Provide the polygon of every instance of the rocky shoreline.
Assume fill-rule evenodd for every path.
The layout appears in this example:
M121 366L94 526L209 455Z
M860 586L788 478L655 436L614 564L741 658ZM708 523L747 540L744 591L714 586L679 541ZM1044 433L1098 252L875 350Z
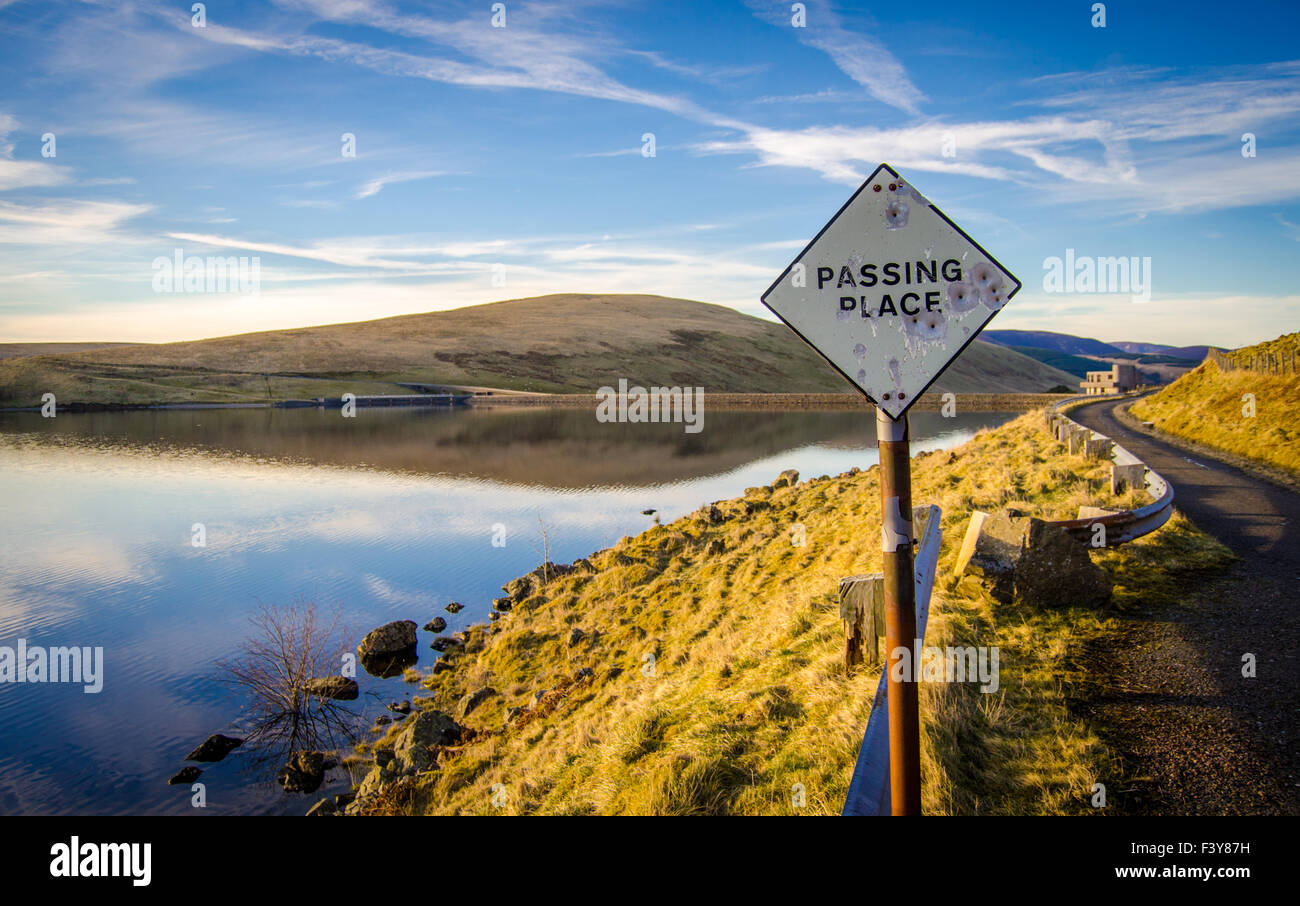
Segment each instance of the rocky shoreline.
M365 753L343 761L370 765L352 793L319 799L306 813L313 816L390 814L393 804L409 804L416 793L416 779L446 766L468 744L507 730L516 731L546 716L569 697L591 683L596 671L583 665L534 695L527 705L506 708L499 728L467 726L465 722L483 703L500 695L496 689L485 685L466 693L458 703L459 719L432 705L432 700L416 696L409 702L409 713L398 712L394 718L381 717L372 731L378 738L357 748ZM452 634L438 636L430 646L441 652L429 675L471 667L490 636L500 631L499 622L513 614L518 606L544 595L552 582L570 576L593 576L599 569L590 561L606 551L600 551L569 564L546 563L502 586L503 596L494 599L489 623L476 624ZM356 649L367 670L386 669L385 665L414 663L417 624L409 619L388 623L369 632ZM787 469L770 485L746 489L744 515L761 508L763 499L779 489L798 485L799 472ZM707 504L692 515L716 526L728 518L716 504ZM571 648L598 630L570 629L567 642ZM324 688L345 688L344 677L325 677L312 681ZM437 617L424 627L441 631L447 624ZM293 772L291 765L284 766L280 779ZM304 753L316 761L327 753ZM454 602L447 610L460 610L462 606Z

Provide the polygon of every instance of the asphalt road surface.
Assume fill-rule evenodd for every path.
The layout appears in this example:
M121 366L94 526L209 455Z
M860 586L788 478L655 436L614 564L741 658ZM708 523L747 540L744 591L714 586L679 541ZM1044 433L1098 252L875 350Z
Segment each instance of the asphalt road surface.
M1108 786L1108 798L1120 813L1194 814L1300 814L1300 559L1300 495L1205 456L1191 453L1124 427L1112 412L1122 402L1106 401L1072 411L1073 420L1113 438L1174 484L1176 509L1225 544L1241 559L1189 589L1190 600L1175 606L1155 606L1124 616L1119 643L1092 653L1098 684L1079 707L1122 756L1124 776ZM1256 656L1256 677L1242 677L1243 654Z

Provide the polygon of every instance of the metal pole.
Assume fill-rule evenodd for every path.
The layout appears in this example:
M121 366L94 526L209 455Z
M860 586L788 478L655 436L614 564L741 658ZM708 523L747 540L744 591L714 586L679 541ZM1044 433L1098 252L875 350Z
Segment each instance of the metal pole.
M878 408L876 421L881 474L882 539L888 685L887 694L889 725L891 798L893 815L921 815L918 687L920 646L916 644L915 586L911 515L910 438L906 415L897 421ZM910 668L902 680L895 677L895 664L901 655L907 658Z

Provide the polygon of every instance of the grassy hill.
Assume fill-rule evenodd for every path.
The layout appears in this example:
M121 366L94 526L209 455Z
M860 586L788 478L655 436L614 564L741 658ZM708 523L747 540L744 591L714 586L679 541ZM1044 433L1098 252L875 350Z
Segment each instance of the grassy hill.
M407 391L398 382L549 392L591 392L622 377L647 386L696 385L710 392L809 392L848 391L846 383L784 326L716 305L649 295L590 295L562 294L354 323L253 333L191 342L114 347L76 353L0 359L0 405L38 405L42 393L53 391L61 402L230 402ZM1070 381L1069 375L1005 348L976 341L937 383L935 390L959 392L1041 392Z
M843 674L843 630L834 594L839 577L880 569L879 522L879 468L803 481L794 487L750 489L745 498L718 502L718 519L699 511L590 556L591 567L554 579L525 598L489 629L471 630L465 645L442 656L445 668L424 678L428 693L414 704L447 712L475 732L465 744L439 753L437 771L391 781L360 809L368 813L587 814L837 814L842 804L881 668ZM928 814L1095 814L1088 801L1099 777L1121 790L1122 766L1071 704L1089 645L1114 643L1110 613L1070 605L1066 588L1059 608L1046 611L995 602L976 580L953 580L952 566L971 512L1009 506L1049 518L1073 517L1080 503L1130 507L1137 496L1110 497L1107 464L1065 454L1033 413L977 437L957 450L918 456L913 500L941 505L944 540L926 645L1000 646L1000 689L988 695L969 684L926 683L921 687L923 799ZM1227 550L1177 516L1159 532L1113 551L1093 554L1114 582L1114 607L1120 610L1177 600L1182 583L1229 558ZM363 754L394 747L397 723L362 749ZM357 758L348 764L360 781L370 759ZM791 802L796 783L804 788L806 806ZM464 702L476 692L482 700L467 717ZM507 723L508 708L524 709Z
M1238 368L1225 373L1213 360L1208 360L1161 391L1132 405L1133 414L1174 435L1300 475L1300 429L1296 423L1296 413L1300 411L1300 377L1294 373L1274 374ZM1300 348L1300 333L1293 333L1269 342L1231 352L1233 360L1258 358L1271 354L1288 358ZM1245 394L1254 395L1254 416L1247 414Z

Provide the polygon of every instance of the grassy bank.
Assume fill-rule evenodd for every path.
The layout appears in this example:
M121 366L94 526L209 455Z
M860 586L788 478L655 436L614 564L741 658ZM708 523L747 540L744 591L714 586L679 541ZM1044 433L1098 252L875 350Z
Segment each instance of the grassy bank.
M1270 374L1249 370L1223 371L1209 360L1156 394L1139 400L1130 408L1133 414L1170 434L1300 476L1300 431L1294 419L1300 408L1300 374ZM1289 354L1300 339L1299 333L1238 352L1240 356ZM1248 414L1246 394L1253 395L1254 415Z
M446 711L474 731L467 743L440 753L438 770L397 781L365 806L370 813L834 814L840 811L880 668L845 676L842 663L843 632L834 595L839 577L879 569L879 489L875 467L865 472L805 481L793 487L761 488L644 533L591 556L590 566L552 580L493 626L472 631L464 649L446 654L447 668L426 678L427 694L416 703ZM1082 503L1129 507L1138 497L1110 497L1106 465L1068 456L1044 432L1036 412L979 436L955 451L924 455L914 462L915 501L943 507L944 543L927 644L1000 646L1001 688L989 696L970 684L922 686L924 802L930 814L1084 814L1093 781L1111 775L1112 755L1068 706L1076 653L1111 629L1111 616L1063 604L1049 613L995 603L974 579L953 582L950 569L971 511L1013 506L1049 518L1073 517ZM1224 561L1227 551L1178 517L1156 535L1097 558L1115 581L1115 608L1124 610L1143 598L1176 597L1179 584L1195 571ZM466 697L486 688L495 690L463 718ZM392 747L395 728L371 747Z

